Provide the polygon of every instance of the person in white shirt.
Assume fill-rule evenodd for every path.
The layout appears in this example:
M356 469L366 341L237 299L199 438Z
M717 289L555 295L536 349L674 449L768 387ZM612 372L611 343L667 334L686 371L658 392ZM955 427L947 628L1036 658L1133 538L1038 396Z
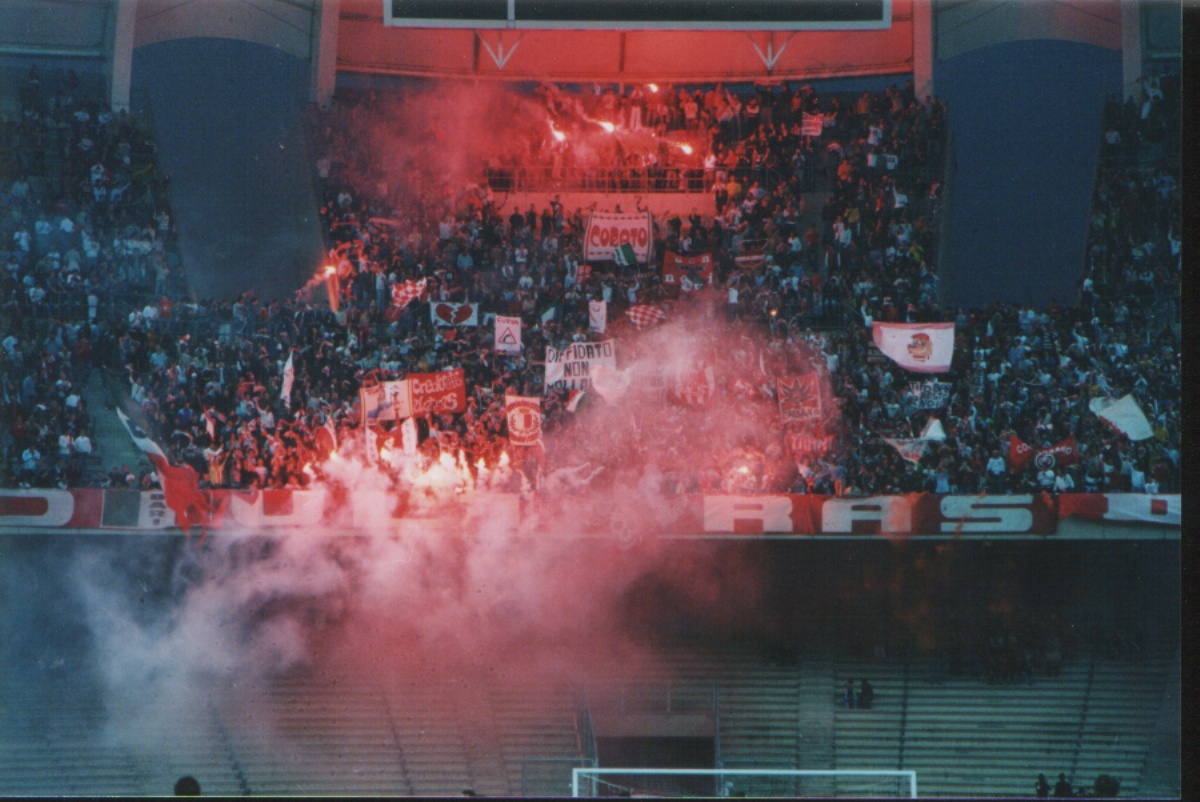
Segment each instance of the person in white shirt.
M1074 492L1075 488L1075 484L1073 479L1070 474L1062 470L1056 472L1054 484L1054 493L1065 493Z
M93 447L90 438L85 431L81 431L78 436L74 439L73 446L76 453L83 455L90 455L93 451Z

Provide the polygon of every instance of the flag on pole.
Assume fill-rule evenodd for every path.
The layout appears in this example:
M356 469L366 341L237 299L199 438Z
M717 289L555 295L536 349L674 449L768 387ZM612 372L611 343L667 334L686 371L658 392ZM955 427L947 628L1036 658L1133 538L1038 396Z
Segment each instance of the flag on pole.
M281 393L281 400L285 411L290 407L290 398L294 380L294 373L293 352L289 352L288 358L283 370Z
M1131 440L1138 441L1148 439L1155 435L1148 420L1134 397L1130 394L1119 399L1105 398L1094 398L1089 403L1089 409L1113 428L1126 436Z
M587 391L571 389L569 393L568 401L566 405L566 409L571 412L576 412Z
M637 263L637 258L633 246L627 242L622 244L613 251L613 259L616 264L620 266L636 267Z
M603 300L593 300L589 302L589 326L590 330L602 333L605 332L607 323L607 302Z

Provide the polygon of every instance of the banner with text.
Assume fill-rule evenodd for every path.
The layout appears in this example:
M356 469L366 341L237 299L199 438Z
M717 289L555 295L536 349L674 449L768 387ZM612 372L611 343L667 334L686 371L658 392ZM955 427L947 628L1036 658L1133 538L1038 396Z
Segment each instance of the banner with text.
M601 366L609 370L616 371L615 342L610 339L597 343L574 343L561 350L548 347L546 353L544 386L546 390L563 388L585 390L591 387L591 368Z
M589 217L585 233L583 258L587 260L614 260L616 250L623 244L630 245L638 261L646 264L653 256L653 222L650 212L628 214L622 213L592 212Z
M466 409L466 396L464 372L462 368L428 374L409 373L408 381L410 390L412 414L418 416L430 413L435 414L461 412Z

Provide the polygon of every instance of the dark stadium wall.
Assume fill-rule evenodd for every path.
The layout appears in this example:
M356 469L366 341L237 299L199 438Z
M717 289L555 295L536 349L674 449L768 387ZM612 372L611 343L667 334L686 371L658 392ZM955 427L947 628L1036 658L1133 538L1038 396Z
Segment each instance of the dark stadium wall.
M219 38L190 38L145 45L134 50L133 99L148 105L162 164L172 181L171 196L182 256L190 285L197 297L231 299L253 289L262 298L290 296L319 267L323 251L313 179L313 163L308 155L303 126L308 76L307 61L256 43Z
M1084 265L1086 226L1099 143L1101 115L1105 96L1121 92L1122 67L1120 51L1070 41L1024 40L975 49L934 64L937 95L947 103L957 166L953 204L947 302L968 308L995 301L1037 305L1074 301Z

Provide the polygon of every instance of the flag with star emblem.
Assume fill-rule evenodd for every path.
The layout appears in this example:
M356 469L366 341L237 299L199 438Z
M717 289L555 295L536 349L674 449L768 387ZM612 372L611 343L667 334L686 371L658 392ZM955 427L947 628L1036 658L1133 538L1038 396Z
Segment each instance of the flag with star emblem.
M821 397L819 380L816 375L806 375L789 378L779 378L776 383L781 418L784 423L818 421L821 417Z

